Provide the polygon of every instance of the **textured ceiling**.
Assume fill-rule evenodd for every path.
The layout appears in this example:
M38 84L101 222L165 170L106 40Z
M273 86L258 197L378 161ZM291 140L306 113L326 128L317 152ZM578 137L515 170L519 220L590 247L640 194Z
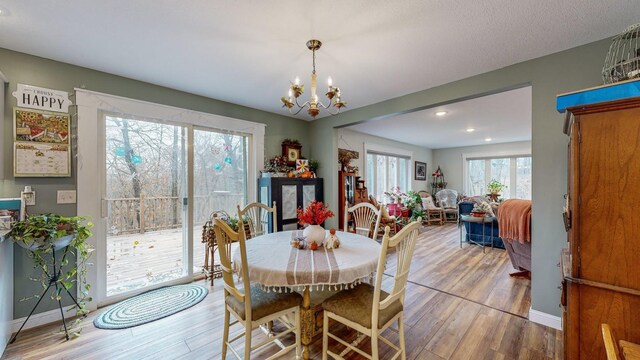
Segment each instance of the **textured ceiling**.
M368 134L416 145L434 149L531 140L532 98L531 86L454 103L425 110L391 117L385 119L367 122L349 127L350 129ZM435 116L437 111L447 111L446 116ZM469 133L467 129L475 129ZM487 137L492 141L486 142Z
M287 92L288 81L299 75L308 88L312 57L304 43L311 38L320 39L324 44L317 55L317 70L321 86L330 74L342 90L350 110L608 37L618 33L640 19L640 8L636 0L603 1L599 0L548 1L532 0L426 0L380 1L371 0L306 2L291 0L276 1L166 0L111 0L19 1L0 2L5 14L0 16L0 47L6 48L78 65L276 113L283 113L278 99Z

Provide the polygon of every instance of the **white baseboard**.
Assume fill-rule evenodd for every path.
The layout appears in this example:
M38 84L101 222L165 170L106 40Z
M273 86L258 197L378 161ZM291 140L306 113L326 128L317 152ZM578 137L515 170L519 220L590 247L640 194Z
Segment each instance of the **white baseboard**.
M57 308L52 310L40 313L34 314L30 317L28 322L25 325L23 329L24 330L59 321L61 321L60 309ZM13 320L11 324L11 329L12 333L17 332L20 327L23 323L27 317L25 317ZM76 310L68 311L66 310L70 307L65 305L63 313L65 318L70 318L76 316Z
M562 330L562 321L561 317L556 316L552 315L539 311L535 310L530 307L529 314L529 320L533 322L559 330Z

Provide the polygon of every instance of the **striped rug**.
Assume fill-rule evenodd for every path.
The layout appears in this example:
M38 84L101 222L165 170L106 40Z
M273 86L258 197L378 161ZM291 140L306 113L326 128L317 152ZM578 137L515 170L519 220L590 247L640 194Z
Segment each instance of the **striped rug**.
M95 327L103 329L122 329L136 326L151 322L174 314L195 305L204 299L208 293L208 289L203 286L192 284L165 287L150 291L136 296L118 303L114 305L94 319L94 323Z

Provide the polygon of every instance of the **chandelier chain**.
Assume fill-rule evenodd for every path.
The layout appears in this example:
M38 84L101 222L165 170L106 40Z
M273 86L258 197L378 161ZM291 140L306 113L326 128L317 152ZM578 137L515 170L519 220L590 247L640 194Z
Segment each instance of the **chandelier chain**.
M312 50L313 57L312 55L313 59L313 74L316 74L316 67L315 63L316 63L315 49Z

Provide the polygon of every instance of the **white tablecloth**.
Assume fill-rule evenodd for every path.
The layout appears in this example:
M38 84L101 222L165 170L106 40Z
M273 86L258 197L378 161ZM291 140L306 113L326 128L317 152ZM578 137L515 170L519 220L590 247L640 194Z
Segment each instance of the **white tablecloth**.
M338 249L328 249L321 247L317 250L302 250L291 247L290 240L299 232L291 231L286 231L259 236L246 241L248 269L250 281L258 283L270 291L285 291L290 288L299 289L309 286L311 290L338 290L348 288L363 281L367 281L372 273L376 271L381 247L377 242L364 236L343 232L336 233L342 243ZM233 260L236 273L242 267L239 246L233 253Z

